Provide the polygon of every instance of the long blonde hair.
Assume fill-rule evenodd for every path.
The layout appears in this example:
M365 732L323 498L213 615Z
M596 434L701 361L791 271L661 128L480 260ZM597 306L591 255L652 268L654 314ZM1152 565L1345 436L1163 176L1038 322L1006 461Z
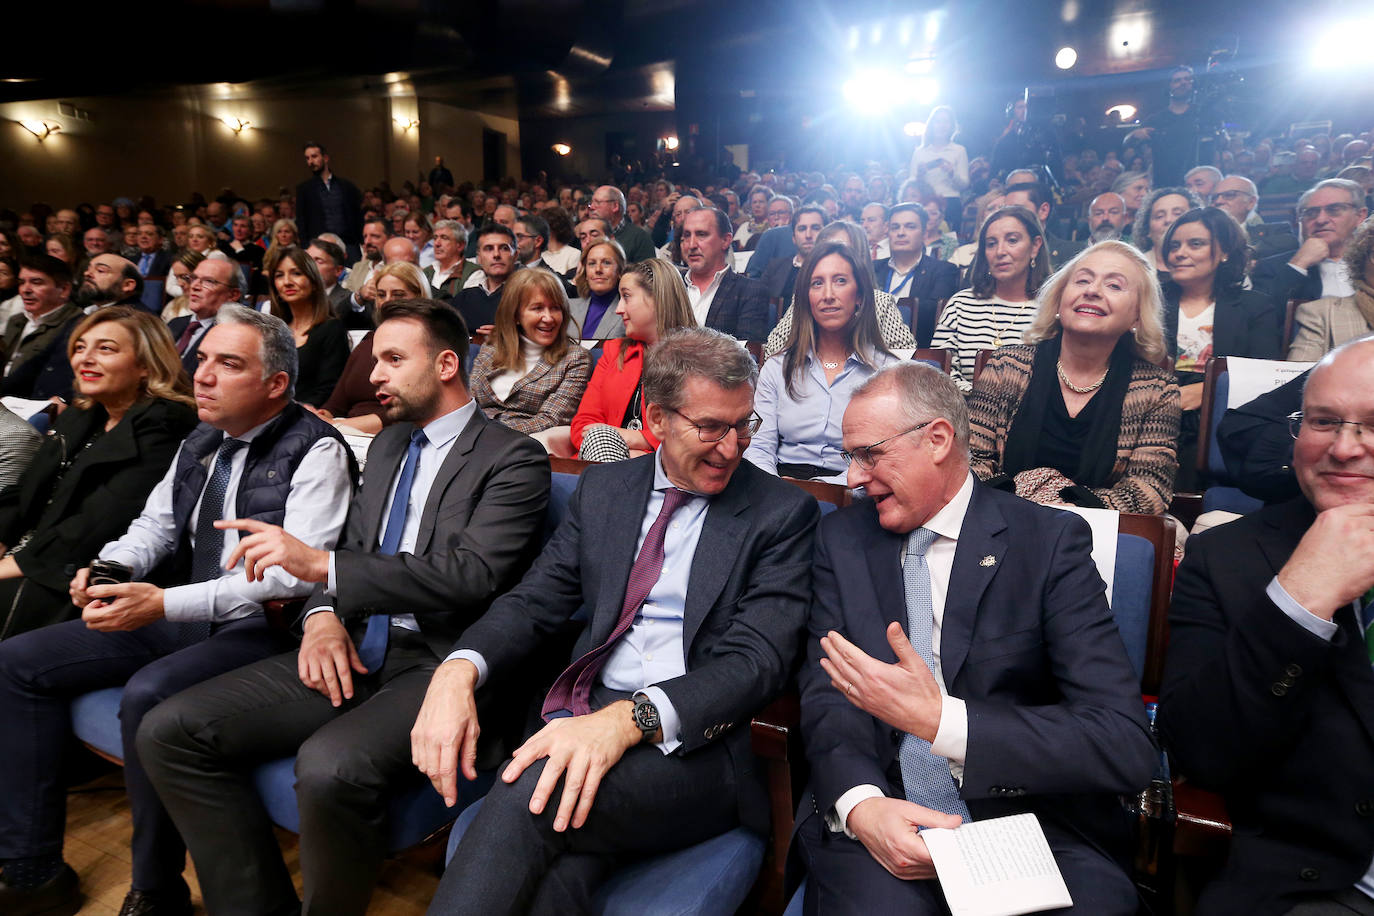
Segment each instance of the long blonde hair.
M697 323L687 295L685 285L673 264L665 259L655 257L628 265L622 276L622 282L628 279L640 286L655 305L657 340L661 340L673 329L697 327ZM618 366L623 369L625 351L636 346L643 347L643 342L631 339L621 348Z
M1105 240L1090 246L1073 258L1050 277L1041 288L1037 297L1037 312L1029 328L1023 335L1023 342L1032 345L1060 336L1059 312L1062 296L1072 274L1084 258L1095 252L1111 252L1129 260L1137 271L1141 289L1138 297L1139 319L1133 333L1135 352L1138 358L1158 365L1167 357L1163 326L1163 296L1155 270L1141 251L1131 244L1117 240Z
M522 312L530 300L541 293L561 309L562 320L553 343L544 349L543 359L552 366L562 360L570 345L569 325L575 326L562 284L551 272L537 268L516 270L503 291L493 322L492 343L494 347L493 370L517 370L522 364L520 337Z
M102 308L84 318L73 328L66 345L69 363L78 341L91 327L107 322L121 325L129 331L135 342L135 360L148 374L140 389L136 403L155 398L171 400L191 407L195 406L190 379L186 375L167 326L160 318L140 309L119 305ZM79 392L72 400L73 406L90 410L95 401Z

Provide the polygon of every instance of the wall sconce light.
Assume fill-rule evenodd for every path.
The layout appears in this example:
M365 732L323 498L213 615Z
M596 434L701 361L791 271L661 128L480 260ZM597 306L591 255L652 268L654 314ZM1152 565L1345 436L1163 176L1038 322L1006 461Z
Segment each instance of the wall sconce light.
M44 120L22 120L18 123L36 137L39 142L45 141L49 135L62 131L59 123L46 119Z
M664 148L670 151L676 151L679 147L679 140L677 136L668 136L663 139Z
M562 157L568 156L572 151L572 147L565 143L559 143L552 144L552 150L558 155Z
M1127 103L1123 103L1111 107L1106 110L1105 114L1109 115L1116 114L1119 118L1121 123L1129 123L1135 118L1137 111L1136 107Z
M235 117L225 117L220 119L222 123L237 135L246 129L251 129L252 126L250 121Z
M393 120L403 131L407 132L412 129L419 127L420 123L418 119L412 118L394 117Z

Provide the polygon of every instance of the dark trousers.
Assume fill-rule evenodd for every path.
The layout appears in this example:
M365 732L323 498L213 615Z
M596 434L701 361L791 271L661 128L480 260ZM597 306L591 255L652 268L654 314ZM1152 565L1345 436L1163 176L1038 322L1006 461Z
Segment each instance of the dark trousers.
M739 825L736 774L727 748L719 742L686 756L665 755L655 746L638 746L629 750L603 777L587 822L579 829L556 833L552 827L563 785L560 781L542 815L531 815L527 805L545 765L543 760L527 768L513 784L497 780L456 850L430 906L429 914L561 914L590 912L592 896L610 871L624 859L679 850L729 831Z
M364 914L386 851L385 798L428 781L412 764L409 736L438 660L418 633L394 628L383 667L376 675L354 676L354 697L338 708L299 680L297 651L279 655L210 680L166 703L145 719L137 743L152 780L190 849L207 909L215 915L293 913L300 905L266 813L253 786L252 769L264 762L296 754L296 792L301 824L300 861L307 914Z
M71 698L93 690L124 685L120 717L124 756L124 776L133 818L133 887L150 891L175 887L185 864L185 848L147 778L135 745L135 734L144 716L164 699L207 678L281 650L281 636L257 616L225 624L204 641L178 650L180 626L163 620L130 632L101 632L88 629L80 619L45 627L0 642L0 811L0 859L62 853L66 794L61 778L61 757L70 737L69 707Z
M945 916L949 911L936 880L908 881L894 877L858 841L828 830L819 814L811 814L796 828L796 850L806 868L805 916L868 912ZM1046 836L1075 906L1050 913L1090 913L1099 916L1134 916L1138 909L1138 897L1129 877L1115 861L1042 820Z

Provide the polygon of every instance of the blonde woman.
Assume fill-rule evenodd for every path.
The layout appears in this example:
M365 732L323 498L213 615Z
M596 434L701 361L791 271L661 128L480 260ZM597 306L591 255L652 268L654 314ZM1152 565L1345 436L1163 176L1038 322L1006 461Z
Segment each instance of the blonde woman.
M975 385L970 403L972 469L979 478L1041 503L1063 503L1145 514L1163 514L1173 499L1181 398L1172 372L1157 365L1167 357L1162 320L1162 294L1151 264L1137 248L1119 241L1103 241L1085 250L1052 276L1043 289L1033 321L1020 345L1004 346L991 357Z

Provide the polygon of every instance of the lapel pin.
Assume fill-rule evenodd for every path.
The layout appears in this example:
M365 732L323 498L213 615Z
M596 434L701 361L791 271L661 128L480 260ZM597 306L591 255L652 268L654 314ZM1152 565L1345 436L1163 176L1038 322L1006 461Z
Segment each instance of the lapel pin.
M994 555L988 555L983 557L980 562L980 566L985 567L990 567L995 565L997 561Z

